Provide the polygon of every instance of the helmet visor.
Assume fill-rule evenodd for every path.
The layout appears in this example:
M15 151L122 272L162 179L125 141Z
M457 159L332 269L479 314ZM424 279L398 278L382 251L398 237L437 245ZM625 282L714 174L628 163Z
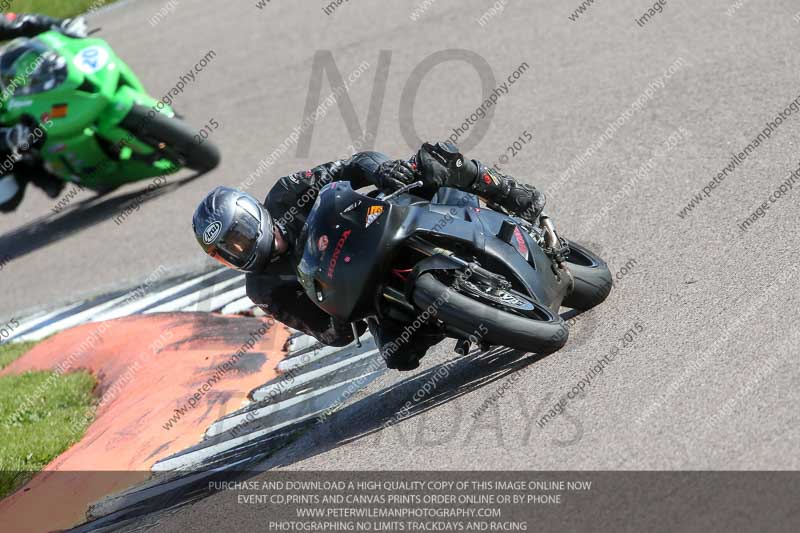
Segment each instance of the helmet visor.
M237 205L234 223L221 241L217 243L217 250L222 259L236 268L245 268L252 259L261 234L261 222L248 211Z

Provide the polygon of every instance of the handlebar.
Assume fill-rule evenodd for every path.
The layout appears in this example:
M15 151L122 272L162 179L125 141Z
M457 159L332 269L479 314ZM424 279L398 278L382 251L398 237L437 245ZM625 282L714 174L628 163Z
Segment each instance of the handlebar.
M404 186L392 193L382 198L383 201L388 201L393 198L411 190L418 188L423 186L423 182L421 180L414 182Z

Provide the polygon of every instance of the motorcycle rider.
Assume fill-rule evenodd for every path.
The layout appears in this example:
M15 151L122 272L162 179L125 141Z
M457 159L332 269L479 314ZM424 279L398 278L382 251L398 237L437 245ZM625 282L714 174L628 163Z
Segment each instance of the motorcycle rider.
M32 14L17 15L10 12L0 16L0 41L21 38L26 38L12 43L0 53L0 106L4 106L9 98L20 88L47 84L51 79L53 65L44 46L28 39L46 31L55 30L73 38L83 38L87 36L86 23L82 17L61 20L44 15ZM6 213L14 211L23 199L25 189L30 182L42 189L50 198L57 198L65 185L64 181L52 175L34 158L22 158L22 154L33 153L45 143L47 128L39 123L44 118L24 115L21 121L15 124L0 124L0 212Z
M305 293L297 279L295 269L303 252L302 232L304 224L321 188L334 181L349 181L353 190L372 185L386 193L421 179L424 185L413 193L430 200L441 187L449 187L477 195L531 221L538 219L545 204L544 195L535 188L504 175L476 160L467 160L451 142L434 144L425 143L410 160L391 160L384 154L370 151L357 153L348 159L335 161L280 178L267 195L263 205L248 193L225 187L217 187L204 198L194 213L193 228L198 242L206 253L226 266L245 272L248 297L277 320L314 337L326 345L343 346L354 341L351 325L337 321L320 309ZM415 369L428 348L442 340L442 335L422 328L414 332L407 342L401 342L402 325L383 320L369 319L368 324L389 368L408 370Z

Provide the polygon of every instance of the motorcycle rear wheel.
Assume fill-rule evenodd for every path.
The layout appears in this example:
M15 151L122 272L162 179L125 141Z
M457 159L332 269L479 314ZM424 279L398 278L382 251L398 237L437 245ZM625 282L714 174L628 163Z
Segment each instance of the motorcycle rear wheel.
M562 348L568 339L568 329L560 316L535 301L528 299L525 310L511 299L509 306L502 305L498 299L490 305L491 299L480 299L472 290L464 291L456 290L430 273L424 273L416 281L412 297L414 305L422 311L428 310L453 331L459 332L463 335L481 335L481 339L487 343L540 354L550 354ZM520 295L515 293L514 298L519 299Z
M207 140L199 144L195 142L196 132L189 127L186 123L176 118L171 118L160 113L152 114L150 108L135 104L129 113L122 122L122 127L134 134L137 138L153 147L164 151L164 157L180 165L199 172L207 172L215 168L220 162L221 157L218 148Z

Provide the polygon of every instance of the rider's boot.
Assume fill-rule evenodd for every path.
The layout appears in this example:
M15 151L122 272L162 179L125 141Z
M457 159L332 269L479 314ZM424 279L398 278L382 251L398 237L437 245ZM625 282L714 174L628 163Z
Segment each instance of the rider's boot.
M424 327L417 331L408 326L404 328L401 324L388 320L382 320L380 324L373 318L367 319L369 328L389 369L395 369L401 371L413 370L419 367L421 358L425 355L429 348L445 338L440 332L429 331Z
M32 183L44 191L47 196L52 199L58 198L65 186L65 182L58 178L45 172L43 172L31 178Z

